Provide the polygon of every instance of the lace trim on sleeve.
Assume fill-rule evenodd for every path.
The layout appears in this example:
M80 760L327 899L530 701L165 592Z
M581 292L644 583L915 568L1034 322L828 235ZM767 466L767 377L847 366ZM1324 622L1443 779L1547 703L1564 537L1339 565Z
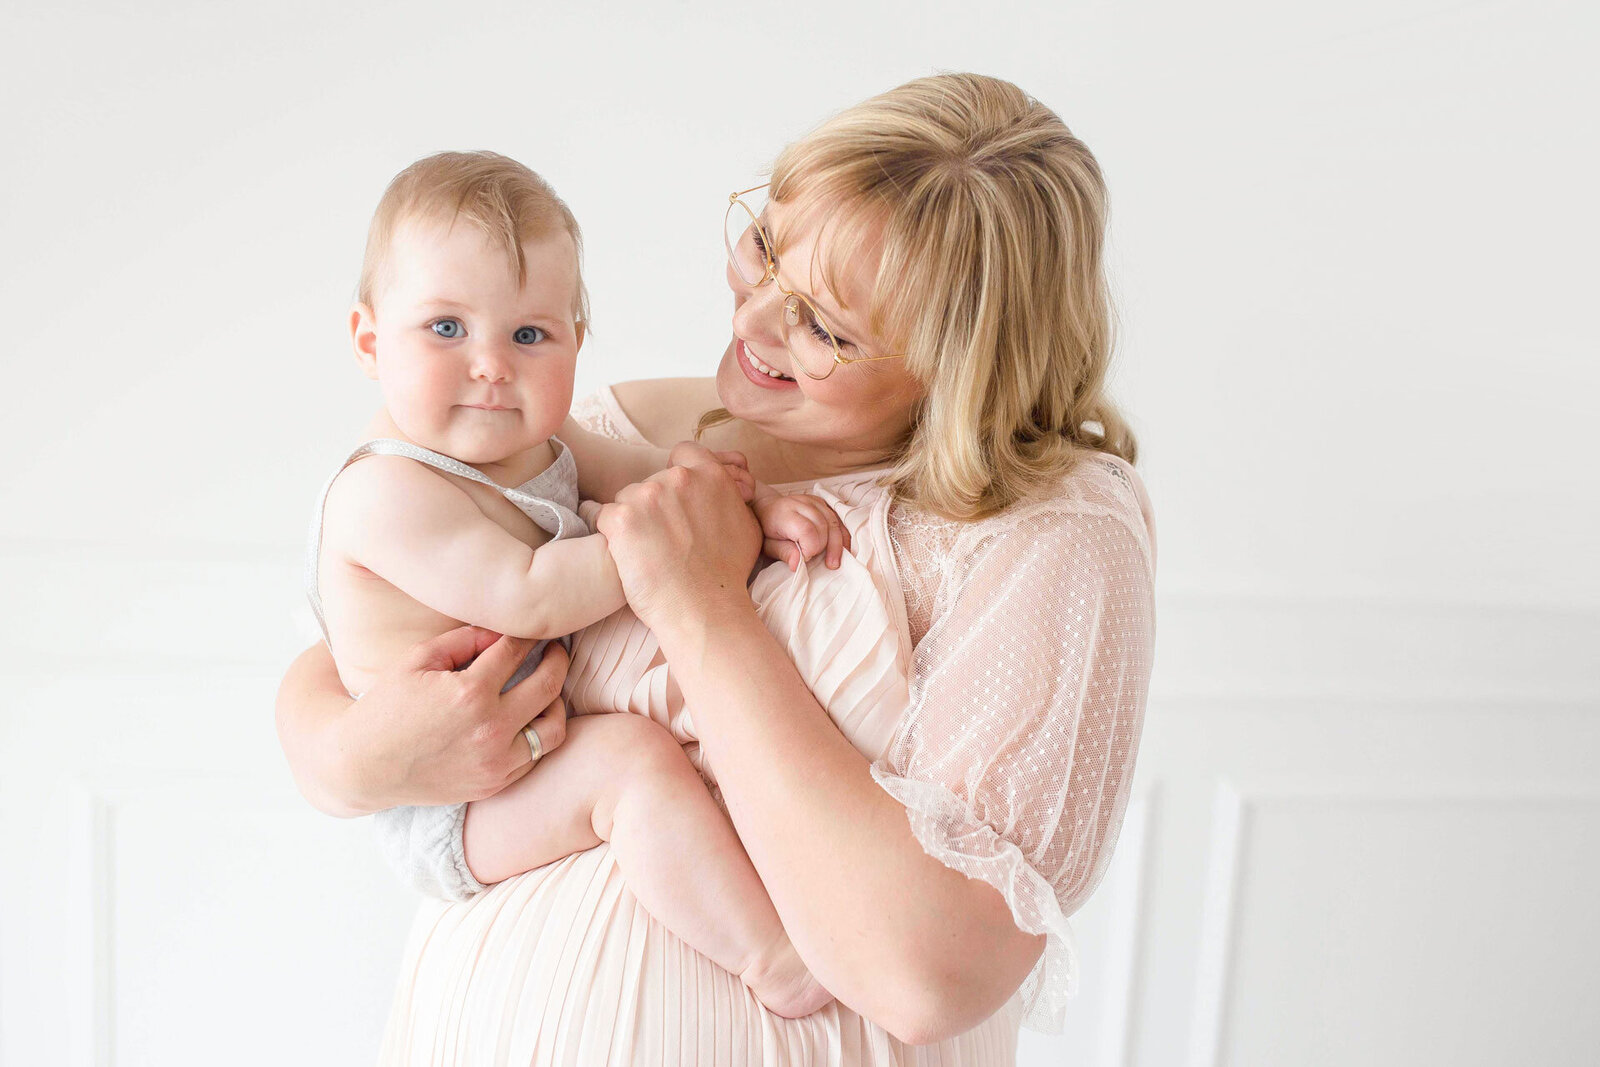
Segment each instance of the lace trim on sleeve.
M579 399L572 406L570 414L584 429L612 440L633 444L633 438L623 430L611 416L610 410L601 393L596 392Z
M1078 948L1072 927L1051 886L1029 862L1017 845L1001 837L993 828L972 818L964 801L936 784L895 775L880 762L870 768L875 781L906 808L911 829L924 851L948 867L995 887L1004 897L1019 928L1027 933L1047 935L1046 948L1019 990L1025 1010L1024 1024L1037 1031L1059 1033L1065 1021L1065 1002L1078 993Z

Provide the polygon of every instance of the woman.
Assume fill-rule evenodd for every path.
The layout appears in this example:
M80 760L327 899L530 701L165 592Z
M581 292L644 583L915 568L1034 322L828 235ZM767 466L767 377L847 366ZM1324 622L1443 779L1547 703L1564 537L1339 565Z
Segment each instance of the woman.
M714 379L641 382L603 392L581 415L589 431L676 447L672 469L625 490L600 513L631 607L579 638L566 691L580 705L609 685L619 648L646 648L644 672L669 667L693 724L674 720L721 797L799 952L838 1002L800 1020L767 1015L739 983L670 936L634 903L603 846L506 882L466 904L425 903L414 930L386 1043L386 1062L1012 1063L1018 1025L1057 1026L1076 976L1068 919L1102 877L1125 809L1151 663L1153 544L1148 507L1131 466L1135 443L1103 392L1111 328L1101 262L1105 195L1094 159L1051 112L1005 82L968 74L916 80L837 116L778 157L766 207L751 193L730 200L733 338ZM297 660L279 698L280 733L303 790L323 809L345 813L486 796L530 767L517 730L537 713L546 748L560 737L561 656L503 696L496 691L527 645L464 629L419 647L407 664L351 705L320 645ZM743 451L756 478L830 494L852 541L845 567L765 570L746 588L761 537L737 489L706 448ZM764 611L787 604L791 660ZM619 688L645 691L636 671Z

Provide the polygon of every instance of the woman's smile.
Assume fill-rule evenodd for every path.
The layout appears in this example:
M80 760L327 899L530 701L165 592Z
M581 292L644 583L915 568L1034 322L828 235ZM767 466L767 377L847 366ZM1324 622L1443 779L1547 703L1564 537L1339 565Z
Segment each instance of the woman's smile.
M783 375L774 368L762 362L749 351L743 339L735 337L735 346L737 359L746 376L756 385L770 389L785 389L798 386L794 378Z

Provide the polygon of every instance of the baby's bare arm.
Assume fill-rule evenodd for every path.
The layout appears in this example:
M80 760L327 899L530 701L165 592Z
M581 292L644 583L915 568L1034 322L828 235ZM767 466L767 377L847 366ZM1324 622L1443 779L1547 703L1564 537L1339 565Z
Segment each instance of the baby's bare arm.
M549 638L568 634L617 610L626 601L604 537L596 535L551 542L535 550L485 515L461 488L422 465L401 457L373 456L346 469L330 492L325 530L333 548L427 607L460 621L518 637Z
M648 480L651 476L672 466L671 451L650 445L633 445L587 431L569 416L563 426L561 437L571 448L578 467L580 496L586 500L610 504L621 489L629 485ZM712 455L723 464L748 502L755 498L759 489L749 472L745 456L737 451L713 451Z
M579 493L582 498L609 503L623 487L642 481L669 465L669 454L667 450L648 445L635 445L615 440L586 430L569 415L558 436L573 452L578 471Z

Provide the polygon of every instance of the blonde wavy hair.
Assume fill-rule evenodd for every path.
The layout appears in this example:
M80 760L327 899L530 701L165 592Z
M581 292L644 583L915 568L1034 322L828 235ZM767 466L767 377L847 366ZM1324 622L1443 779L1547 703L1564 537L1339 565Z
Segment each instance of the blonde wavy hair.
M820 274L835 295L846 264L880 239L883 252L867 313L872 333L907 356L907 368L927 389L908 438L902 442L886 480L897 496L955 520L977 519L1047 489L1091 451L1106 451L1134 463L1137 442L1105 390L1113 342L1113 319L1103 265L1107 197L1099 166L1089 150L1052 111L1007 81L973 74L943 74L914 80L840 113L783 151L773 165L770 197L786 206L787 228L822 225ZM719 408L702 416L698 433L733 417Z
M589 300L582 276L582 236L573 213L543 178L518 161L491 151L447 151L428 156L412 164L391 179L371 219L356 299L370 307L396 230L407 219L436 218L446 222L466 221L484 233L503 253L520 283L526 281L526 264L522 244L564 231L573 241L577 282L573 311L576 323L589 324Z

